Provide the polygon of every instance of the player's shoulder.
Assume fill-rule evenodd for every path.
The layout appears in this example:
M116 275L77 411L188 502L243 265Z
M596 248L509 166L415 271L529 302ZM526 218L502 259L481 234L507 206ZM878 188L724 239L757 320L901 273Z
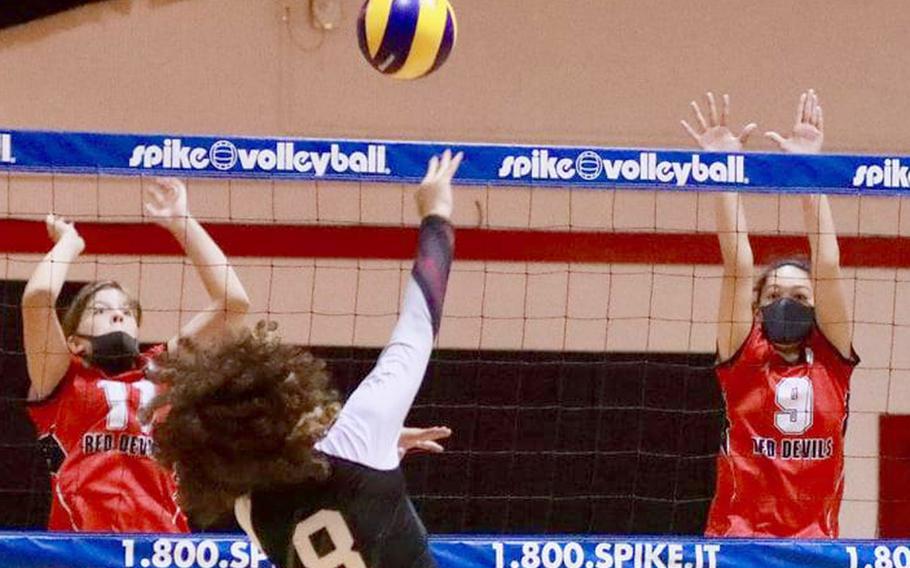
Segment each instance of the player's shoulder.
M723 373L733 371L745 364L754 369L755 361L760 361L767 357L770 345L762 332L760 322L754 322L750 331L746 337L733 354L725 360L718 362L715 367L717 371Z
M325 456L331 470L330 479L331 483L342 486L353 484L365 491L372 493L393 492L403 492L405 488L404 476L401 469L381 470L341 458L333 456Z
M849 374L859 363L860 359L856 352L851 344L849 357L845 357L840 351L817 326L813 331L809 343L813 353L814 359L827 368Z
M75 355L70 355L70 363L64 375L51 392L46 396L38 400L29 401L28 406L33 411L43 408L51 407L71 398L78 395L76 391L78 391L77 382L90 380L94 377L92 368L86 364L82 358Z
M400 468L389 470L379 470L354 462L332 456L324 456L328 467L328 474L324 478L307 480L298 483L277 485L273 487L254 491L250 496L254 517L258 516L256 512L264 513L266 509L270 510L269 514L282 514L330 504L338 506L348 502L384 499L392 496L405 494L405 483L404 476Z

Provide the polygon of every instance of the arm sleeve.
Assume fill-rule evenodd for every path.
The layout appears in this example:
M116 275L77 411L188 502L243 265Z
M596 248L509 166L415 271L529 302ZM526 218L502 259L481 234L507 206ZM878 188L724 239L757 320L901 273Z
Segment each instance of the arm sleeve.
M400 315L390 340L381 354L375 366L346 402L335 423L315 448L324 453L380 470L390 470L399 466L398 438L406 417L422 383L441 319L443 302L452 260L454 232L449 222L439 217L430 216L424 220L420 229L418 253L408 282Z

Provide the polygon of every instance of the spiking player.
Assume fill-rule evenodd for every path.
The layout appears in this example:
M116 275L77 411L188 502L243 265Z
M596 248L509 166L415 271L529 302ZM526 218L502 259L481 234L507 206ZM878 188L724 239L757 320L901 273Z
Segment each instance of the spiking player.
M282 344L273 326L261 324L213 351L198 350L197 358L165 363L154 379L165 386L165 393L150 405L146 418L165 413L155 430L159 461L175 469L180 479L179 499L182 505L204 523L231 509L247 534L279 567L428 568L436 565L429 551L425 530L406 494L398 446L399 432L422 381L439 327L453 251L454 232L449 220L453 207L451 180L463 156L445 152L440 159L432 158L417 195L421 223L417 256L407 285L400 316L390 341L370 373L340 409L336 394L329 389L324 364L303 349Z
M724 264L717 331L718 363L716 371L725 396L728 424L725 444L717 461L717 487L705 533L714 536L838 537L838 512L843 492L845 427L850 376L859 360L852 348L853 324L839 264L839 249L827 196L803 196L804 220L811 251L811 262L792 257L770 264L753 285L753 256L740 195L728 193L717 196L717 228ZM816 94L811 90L800 97L793 132L788 139L772 132L765 134L788 153L819 153L823 139L823 115ZM706 150L739 152L755 125L748 125L738 137L726 126L729 102L726 96L720 117L712 94L708 94L710 114L707 120L693 101L692 105L698 122L695 129L683 121L684 128Z

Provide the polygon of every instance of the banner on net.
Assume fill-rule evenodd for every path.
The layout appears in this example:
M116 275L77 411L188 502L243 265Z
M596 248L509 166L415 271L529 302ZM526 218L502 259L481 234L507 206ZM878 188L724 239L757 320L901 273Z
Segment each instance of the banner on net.
M573 536L555 537L551 536L439 537L431 539L431 546L440 568L717 568L734 566L738 568L765 568L769 566L809 568L910 568L910 548L905 541L820 541L721 539L699 539ZM182 537L147 535L84 535L41 533L0 533L0 566L23 568L72 567L117 568L267 568L271 566L265 556L246 539L227 535L199 535ZM337 548L318 558L315 568L341 566L354 551Z
M268 138L0 130L0 168L17 171L135 175L163 175L318 180L347 180L396 183L420 181L429 158L447 148L465 152L465 160L456 177L458 183L495 186L551 186L594 189L603 188L722 189L746 191L810 192L895 195L910 192L910 156L793 155L761 153L721 154L690 151L553 146L280 138Z

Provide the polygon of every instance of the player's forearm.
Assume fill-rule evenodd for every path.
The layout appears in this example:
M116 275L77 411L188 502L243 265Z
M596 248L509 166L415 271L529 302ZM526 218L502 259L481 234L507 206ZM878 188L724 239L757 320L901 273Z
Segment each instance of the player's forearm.
M716 226L725 272L730 275L750 275L753 268L753 254L749 241L745 213L741 198L737 193L724 192L716 196L715 210L716 216Z
M412 270L412 276L420 287L429 308L434 336L438 333L441 321L444 301L454 250L454 228L447 218L436 215L427 215L422 221L419 232L418 251Z
M212 300L223 304L224 308L230 312L245 313L249 306L249 299L235 271L220 248L200 224L191 215L188 218L172 226L171 231L195 266L206 290Z
M83 240L76 238L63 237L49 252L38 265L30 277L23 293L22 303L23 307L48 307L53 308L65 282L71 264L78 258L84 247Z
M803 199L803 208L806 233L809 241L812 258L812 268L816 278L830 278L838 276L840 272L840 255L833 218L827 196L821 195L805 195Z

